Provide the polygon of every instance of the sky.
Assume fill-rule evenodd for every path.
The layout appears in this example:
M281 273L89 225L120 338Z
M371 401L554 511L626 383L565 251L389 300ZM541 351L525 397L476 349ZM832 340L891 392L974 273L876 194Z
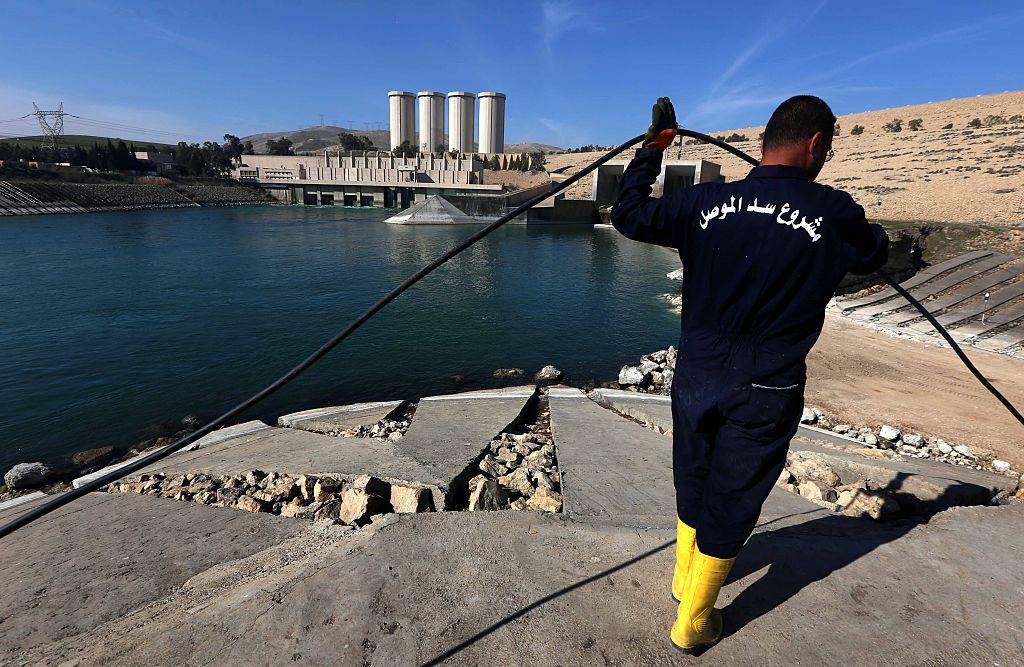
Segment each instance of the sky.
M34 119L19 120L36 103L48 110L62 102L67 113L65 132L176 142L295 129L324 123L361 129L387 127L389 90L496 90L507 94L506 142L531 141L566 147L615 144L645 130L655 98L669 95L683 124L696 130L715 131L764 124L776 104L795 93L818 94L840 114L1024 88L1024 2L790 0L726 2L632 2L589 0L285 1L234 2L74 0L0 0L0 111L0 135L39 134Z

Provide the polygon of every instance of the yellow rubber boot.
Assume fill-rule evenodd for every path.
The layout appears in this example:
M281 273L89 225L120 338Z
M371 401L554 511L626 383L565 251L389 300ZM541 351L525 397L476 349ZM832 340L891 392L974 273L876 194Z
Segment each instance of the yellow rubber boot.
M696 530L677 518L676 562L672 584L672 590L673 598L678 602L683 599L687 577L689 572L695 546Z
M722 633L722 618L720 612L713 607L735 559L721 559L708 556L700 552L699 547L694 546L692 559L682 598L678 608L677 619L671 631L671 640L676 647L686 653L698 653L717 642Z

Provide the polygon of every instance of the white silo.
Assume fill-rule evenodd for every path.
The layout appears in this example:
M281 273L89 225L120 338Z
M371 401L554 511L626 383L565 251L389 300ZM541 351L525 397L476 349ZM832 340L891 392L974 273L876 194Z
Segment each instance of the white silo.
M479 93L480 132L479 153L504 153L504 131L506 94L489 91Z
M474 153L474 119L475 93L455 91L448 93L449 107L449 149L464 153Z
M422 91L417 94L419 113L419 150L423 153L433 153L443 144L444 126L444 110L445 96L442 92L430 91Z
M388 91L390 114L390 132L392 149L396 148L406 141L415 147L415 125L414 94L406 91Z

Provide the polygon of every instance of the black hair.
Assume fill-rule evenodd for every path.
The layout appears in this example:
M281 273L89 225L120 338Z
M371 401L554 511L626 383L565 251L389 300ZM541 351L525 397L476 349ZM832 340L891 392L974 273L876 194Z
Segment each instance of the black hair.
M819 131L831 142L833 135L836 118L829 106L819 97L808 95L799 95L787 99L776 108L769 120L764 133L764 145L766 149L791 145L795 143L805 141Z

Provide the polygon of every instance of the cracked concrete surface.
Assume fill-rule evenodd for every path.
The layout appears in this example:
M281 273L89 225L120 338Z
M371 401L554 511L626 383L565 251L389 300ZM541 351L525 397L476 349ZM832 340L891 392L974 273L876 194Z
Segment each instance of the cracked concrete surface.
M622 665L707 664L1015 664L1024 662L1024 620L1018 612L1024 573L1018 561L1024 546L1024 506L954 508L936 515L925 525L837 516L785 491L774 489L721 597L727 636L699 659L678 655L666 638L676 610L669 593L674 551L671 479L660 479L671 441L562 388L548 398L568 509L562 516L527 512L447 512L394 515L360 530L132 494L96 494L0 542L0 657L11 665L264 664L416 665L435 664ZM625 458L603 468L592 461L619 451ZM601 500L617 489L629 491L611 505ZM0 513L0 520L31 507L32 503ZM629 478L608 486L608 474Z

